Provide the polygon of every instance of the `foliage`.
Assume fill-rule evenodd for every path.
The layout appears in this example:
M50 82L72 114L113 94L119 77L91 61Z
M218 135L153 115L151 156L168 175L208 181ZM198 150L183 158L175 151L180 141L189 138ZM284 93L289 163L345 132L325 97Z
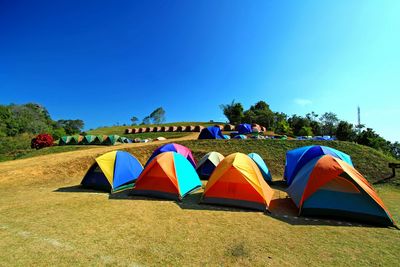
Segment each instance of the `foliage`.
M141 124L143 125L147 124L146 125L151 123L151 121L150 116L145 116L147 117L144 117Z
M244 111L243 107L241 103L235 103L234 99L233 101L229 104L223 105L225 104L220 105L220 107L223 111L223 113L227 118L228 119L230 124L238 124L242 122L244 116L243 111Z
M63 120L63 119L57 121L57 126L60 127L64 128L67 135L71 135L78 134L81 132L84 126L84 122L83 121L79 119L71 120Z
M336 114L332 112L326 112L320 117L320 121L322 125L322 134L324 135L328 135L332 136L335 135L337 124L338 126L339 120Z
M138 120L139 120L136 116L132 116L130 120L131 120L131 125L134 125L132 126L137 125Z
M340 121L337 127L336 134L337 139L343 141L354 141L356 137L356 133L354 129L353 125L345 121Z
M155 109L149 116L153 124L159 124L164 123L166 119L165 118L165 111L162 107L158 107L160 108Z
M304 126L300 129L299 134L301 136L313 136L312 128L307 126Z
M52 146L54 141L52 136L49 134L39 134L39 135L32 139L31 142L31 148L39 149Z

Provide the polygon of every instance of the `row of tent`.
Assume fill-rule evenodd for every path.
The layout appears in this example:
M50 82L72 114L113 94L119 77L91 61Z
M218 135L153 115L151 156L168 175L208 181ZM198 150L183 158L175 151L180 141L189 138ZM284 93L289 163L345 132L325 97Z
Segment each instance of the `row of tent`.
M178 144L167 144L155 150L143 168L137 159L127 152L118 151L110 152L98 157L81 182L83 186L96 189L104 189L112 193L129 187L131 195L140 195L152 197L181 200L188 194L202 188L200 178L208 180L201 199L201 203L234 206L266 211L269 207L274 195L274 190L268 185L272 180L267 166L260 156L254 153L247 155L240 153L231 154L226 157L216 152L211 152L207 154L196 164L190 149ZM353 167L350 156L337 150L321 146L310 146L292 150L287 152L287 157L284 177L288 185L287 192L299 211L299 215L326 216L349 219L388 226L394 225L391 215L368 181Z
M198 139L232 139L230 138L237 139L248 139L248 135L253 139L266 139L269 137L265 137L259 134L259 132L255 131L250 124L240 124L237 132L233 132L232 131L230 135L223 134L220 127L216 126L210 126L202 129L198 137ZM287 136L282 136L274 138L275 139L287 139Z
M122 143L132 143L132 140L128 139L128 138L117 135L84 135L86 136L78 135L74 135L72 136L63 136L59 139L59 143L57 143L61 146L66 145L114 145Z
M125 129L125 134L130 134L150 132L200 132L206 127L199 125L195 126L157 126L151 127L133 128L129 128ZM266 128L257 124L240 124L236 126L229 124L223 125L216 125L210 127L216 127L224 131L237 131L241 134L245 134L255 132L261 132L266 131Z

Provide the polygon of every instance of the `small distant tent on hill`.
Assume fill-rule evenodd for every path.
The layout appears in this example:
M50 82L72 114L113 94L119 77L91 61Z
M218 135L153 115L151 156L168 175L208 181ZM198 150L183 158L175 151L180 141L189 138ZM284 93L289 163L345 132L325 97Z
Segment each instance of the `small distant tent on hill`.
M156 156L145 168L139 178L138 178L132 191L132 195L140 195L159 198L163 198L177 200L181 200L188 194L201 188L201 182L195 170L189 161L185 157L178 153L174 152L166 152Z
M74 135L73 137L72 135L68 144L71 145L76 145L80 144L83 139L83 136L79 135Z
M104 139L102 144L107 145L114 145L118 143L119 143L120 137L119 135L110 135L105 139Z
M199 135L198 139L225 139L221 131L220 127L215 126L212 126L202 129Z
M343 160L352 166L353 166L350 156L338 150L325 146L313 145L315 146L306 146L291 150L286 153L286 161L284 175L284 179L286 179L288 185L290 185L293 179L300 169L311 160L317 157L324 155L330 155L334 157L339 158Z
M226 157L221 161L213 172L207 184L202 197L202 203L216 204L241 207L265 211L268 207L273 196L274 192L264 180L258 167L251 158L244 154L240 153L235 153Z
M194 158L190 149L182 145L174 143L170 143L161 146L156 149L152 154L148 160L146 164L147 165L150 163L153 158L162 153L167 152L176 152L182 155L186 158L187 158L194 168L196 167L196 163Z
M69 144L70 140L71 140L71 136L62 136L59 140L59 144L60 146Z
M242 134L238 134L240 135L236 135L235 134L234 139L247 139L247 136Z
M96 161L88 170L81 183L83 187L110 192L120 190L126 187L132 187L132 183L138 178L143 168L139 161L133 156L130 153L122 151L113 151L104 154L96 158Z
M243 123L245 124L239 124L238 129L237 129L239 134L247 134L252 133L252 126L249 124Z
M270 182L272 181L272 177L270 172L266 164L259 154L255 153L251 153L247 155L256 163L257 167L258 166L265 181Z
M93 144L96 139L96 136L94 135L86 135L82 140L82 144L86 145Z
M393 220L389 212L382 201L368 182L355 168L342 160L331 155L324 155L310 160L296 175L287 190L288 194L299 209L299 215L322 216L326 216L349 219L388 226L393 225Z
M221 154L213 151L208 153L199 160L201 161L198 162L196 170L199 175L201 179L208 180L214 170L218 165L224 158L225 157Z

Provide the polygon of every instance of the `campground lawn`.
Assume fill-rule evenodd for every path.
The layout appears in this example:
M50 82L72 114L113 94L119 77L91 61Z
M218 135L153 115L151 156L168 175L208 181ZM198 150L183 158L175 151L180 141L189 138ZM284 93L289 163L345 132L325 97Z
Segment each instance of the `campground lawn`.
M370 265L377 266L399 266L400 231L393 228L374 227L362 224L328 219L297 217L295 208L279 184L274 186L276 199L271 206L272 214L208 205L197 205L201 191L192 195L180 202L131 197L124 193L113 195L77 188L86 170L98 155L114 148L110 147L94 148L0 163L0 265L9 266L108 266L180 266L187 265L282 266L316 266L327 265L350 266ZM257 152L265 158L276 180L281 179L284 165L284 150L307 144L300 141L215 140L193 141L176 141L192 149L197 160L208 151L215 150L227 155L232 152ZM333 142L329 144L350 154L359 170L372 181L391 173L386 164L391 159L374 150L349 143ZM375 187L396 221L400 222L400 189L398 175L393 182ZM126 144L119 147L132 152L143 164L158 144Z

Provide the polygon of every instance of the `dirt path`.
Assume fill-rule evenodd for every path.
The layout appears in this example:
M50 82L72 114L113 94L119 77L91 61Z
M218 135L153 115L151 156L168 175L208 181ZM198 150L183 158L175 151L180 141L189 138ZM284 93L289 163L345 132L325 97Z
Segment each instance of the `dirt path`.
M116 146L98 147L81 150L44 155L31 158L8 161L0 163L0 184L18 183L29 184L35 181L40 182L46 181L60 177L66 178L80 176L94 160L97 156L110 151L130 148L150 146L159 145L176 141L191 140L197 139L199 133L194 133L180 138L168 139L163 141L159 141L147 143L142 143L124 144Z

